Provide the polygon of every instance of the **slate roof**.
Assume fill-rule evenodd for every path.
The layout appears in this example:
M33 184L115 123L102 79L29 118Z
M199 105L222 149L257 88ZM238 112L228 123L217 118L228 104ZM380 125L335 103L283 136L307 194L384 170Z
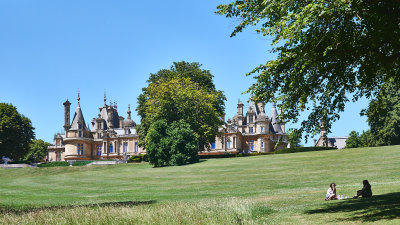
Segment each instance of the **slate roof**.
M79 101L78 103L75 114L74 115L70 130L78 130L79 128L79 124L81 124L83 130L89 131L89 130L86 125L82 112Z

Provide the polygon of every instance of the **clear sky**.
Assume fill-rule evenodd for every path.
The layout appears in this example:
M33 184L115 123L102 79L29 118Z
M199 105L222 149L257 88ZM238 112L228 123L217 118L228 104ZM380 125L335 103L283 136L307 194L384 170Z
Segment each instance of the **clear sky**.
M117 101L119 114L126 118L128 103L134 110L137 105L137 97L145 86L149 74L170 67L174 61L199 62L214 75L214 81L217 88L224 91L227 97L226 108L227 117L232 117L236 112L236 105L239 97L248 106L247 100L249 96L241 94L253 83L253 79L244 75L258 65L274 58L274 54L269 54L271 38L259 36L251 27L234 38L229 37L237 21L214 14L217 5L228 1L172 1L134 1L122 0L116 1L92 0L81 1L27 0L6 0L0 2L0 102L12 103L21 113L30 118L35 128L36 137L52 143L53 134L63 130L63 103L67 98L71 103L71 120L76 107L78 87L81 95L81 106L86 122L91 122L92 118L97 116L99 107L103 105L104 89L108 100ZM333 124L332 133L328 136L345 136L352 130L360 131L368 129L365 117L360 117L358 112L368 104L367 99L356 103L349 103L340 120ZM133 120L139 123L140 119L133 110ZM271 104L266 104L266 111L270 112ZM298 127L295 123L287 127Z

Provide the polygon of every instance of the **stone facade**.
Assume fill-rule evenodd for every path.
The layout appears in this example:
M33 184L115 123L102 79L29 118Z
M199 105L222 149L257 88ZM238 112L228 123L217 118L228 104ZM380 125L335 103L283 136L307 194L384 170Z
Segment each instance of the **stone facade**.
M53 145L48 147L49 153L49 161L80 160L118 159L122 159L145 152L145 150L138 146L138 135L135 128L136 124L131 118L130 105L127 113L128 115L127 120L119 116L116 104L106 105L106 98L104 98L104 106L99 108L99 113L97 118L93 118L91 131L86 124L83 115L80 105L80 99L78 94L78 102L75 114L70 125L70 104L68 100L64 103L64 124L65 134L57 133L54 137Z
M215 141L210 147L210 151L222 152L226 151L233 152L241 152L245 153L256 152L269 152L286 147L287 143L285 133L285 123L279 121L276 107L274 103L271 110L270 118L265 114L264 105L263 103L257 103L251 102L247 111L244 115L244 105L239 99L237 106L237 114L231 119L227 120L224 127L220 129L221 136L217 137Z
M78 101L75 113L71 124L70 121L70 107L71 103L67 100L64 104L64 134L57 133L54 137L53 145L48 147L49 153L49 161L80 160L117 159L127 158L133 155L142 154L146 153L145 149L138 146L139 137L136 131L136 124L131 118L131 112L129 106L127 120L119 116L116 104L106 104L106 97L104 97L104 106L100 107L98 117L92 119L92 129L85 122L79 101L80 99L78 93ZM239 100L237 107L237 113L233 118L226 121L224 126L219 129L220 133L207 151L216 152L269 152L286 147L285 124L278 121L278 114L275 105L272 106L270 118L264 113L264 104L261 103L255 104L251 102L246 114L243 111L244 104Z

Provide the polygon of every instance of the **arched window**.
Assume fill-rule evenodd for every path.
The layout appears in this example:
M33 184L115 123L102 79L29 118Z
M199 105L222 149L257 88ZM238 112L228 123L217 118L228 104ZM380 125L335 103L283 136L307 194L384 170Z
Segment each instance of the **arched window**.
M111 142L109 145L109 153L113 153L113 146Z

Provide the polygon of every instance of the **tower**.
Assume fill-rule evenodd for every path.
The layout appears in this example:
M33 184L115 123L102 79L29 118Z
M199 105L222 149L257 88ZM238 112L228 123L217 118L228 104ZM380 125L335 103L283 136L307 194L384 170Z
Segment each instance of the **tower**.
M64 107L64 128L66 132L71 127L70 124L70 107L71 103L70 103L67 98L67 100L63 103Z

